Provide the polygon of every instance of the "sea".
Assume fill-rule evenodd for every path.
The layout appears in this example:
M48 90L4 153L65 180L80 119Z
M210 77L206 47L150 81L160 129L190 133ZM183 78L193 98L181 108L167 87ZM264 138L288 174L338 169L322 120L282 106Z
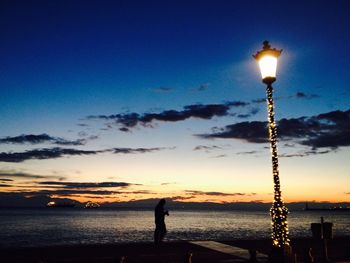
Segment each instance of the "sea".
M0 248L21 247L41 247L63 245L100 244L108 244L138 242L152 242L154 227L154 213L150 210L131 210L109 209L102 208L98 209L40 208L42 209L0 209ZM165 240L171 241L192 240L221 240L270 238L271 222L269 213L265 211L206 211L184 211L174 210L166 218L167 234ZM326 222L333 222L333 236L350 236L350 211L297 211L289 213L288 218L290 237L312 237L310 223L319 223L322 216Z

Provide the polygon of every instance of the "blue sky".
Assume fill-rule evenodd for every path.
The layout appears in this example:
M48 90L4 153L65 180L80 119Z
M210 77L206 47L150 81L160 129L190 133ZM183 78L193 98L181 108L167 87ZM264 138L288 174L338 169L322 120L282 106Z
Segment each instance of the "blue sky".
M349 190L343 185L349 185L349 118L350 85L348 44L350 40L350 20L347 14L350 6L347 1L247 1L222 1L2 1L0 12L0 83L1 95L0 112L2 127L0 134L1 143L0 168L4 186L0 188L2 192L27 194L40 184L42 193L61 196L59 190L66 190L62 184L52 188L44 181L85 182L128 182L129 186L115 186L108 196L95 196L104 200L123 200L163 196L171 197L180 196L193 200L236 201L269 200L271 192L269 149L266 142L256 142L260 135L252 134L254 140L246 136L253 128L251 121L262 123L266 120L266 104L256 102L266 96L253 55L261 46L262 41L268 39L274 47L283 49L278 68L278 78L275 84L276 119L286 118L285 126L281 126L280 154L287 157L281 159L282 189L286 188L286 200L350 200ZM298 131L292 124L291 118L297 118L306 128ZM331 121L333 126L314 131L314 121L321 125ZM341 112L341 121L333 122L336 114ZM80 196L65 192L68 196L82 200ZM245 133L238 129L246 121ZM301 178L305 179L305 186L297 185ZM134 121L135 125L125 125L125 120ZM30 175L42 176L34 180ZM213 192L222 193L217 195L205 194ZM219 133L227 132L225 139ZM74 149L74 153L61 150ZM117 148L125 151L113 152ZM33 150L40 151L40 157Z

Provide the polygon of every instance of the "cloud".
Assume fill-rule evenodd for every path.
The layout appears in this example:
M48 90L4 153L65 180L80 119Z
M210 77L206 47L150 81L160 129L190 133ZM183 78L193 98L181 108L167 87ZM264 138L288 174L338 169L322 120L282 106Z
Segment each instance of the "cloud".
M217 150L222 149L221 147L214 145L210 146L204 145L200 145L196 146L193 150L194 151L202 151L209 152L213 150Z
M35 179L51 179L55 178L59 180L64 180L65 178L66 177L54 175L40 175L23 172L19 171L11 170L0 170L0 177L20 178ZM14 181L11 179L0 179L2 181Z
M116 148L101 150L85 150L62 148L57 147L53 148L47 148L30 150L23 152L4 152L0 153L0 162L11 162L18 163L23 161L37 159L35 160L52 159L68 156L95 155L101 153L111 152L115 154L127 154L142 153L146 153L168 149L174 149L172 148L163 148L159 147L155 148Z
M166 198L173 201L177 201L188 200L196 197L194 196L172 196L174 197Z
M81 127L89 127L89 125L85 123L78 123L77 125Z
M3 182L11 182L14 180L12 179L4 178L0 178L0 181ZM0 174L0 176L1 176L1 175Z
M130 129L126 128L127 127L125 127L119 128L120 131L125 132L130 132Z
M65 156L80 155L94 155L104 151L88 151L84 150L70 149L56 147L54 148L47 148L30 150L23 152L10 152L8 153L4 152L0 153L0 162L16 162L14 163L22 162L26 160L36 159L40 160L47 159L52 159L61 157Z
M104 196L116 195L139 194L143 194L141 195L150 194L154 194L154 193L147 190L132 191L128 191L102 190L101 189L97 190L93 188L89 187L90 188L71 188L47 189L35 191L21 191L13 192L11 193L16 193L21 194L25 196L54 196L52 195L61 196L83 196L90 195L91 198L94 198Z
M15 193L19 193L25 196L53 196L51 195L66 196L89 195L95 197L113 195L120 195L139 194L143 195L148 194L155 194L147 190L128 190L129 187L134 186L139 186L142 184L138 184L123 182L113 182L109 181L105 182L85 182L57 181L51 180L49 181L38 181L34 182L22 183L18 185L4 183L3 185L0 180L0 185L5 187L16 186L16 189L11 192ZM41 178L34 178L37 179L43 179Z
M89 182L67 182L47 181L43 181L45 182L40 182L37 184L48 186L56 186L62 188L88 188L101 188L120 187L127 187L131 185L133 185L132 184L124 182L101 182L97 183Z
M228 125L221 129L215 128L213 133L207 134L198 135L199 137L207 139L220 138L232 138L245 140L249 142L258 143L262 143L267 142L267 127L266 129L267 122L253 121L251 122L242 122L230 125Z
M164 182L166 183L161 183L162 186L171 185L178 184L175 182Z
M62 196L81 195L95 195L100 196L105 195L120 194L120 192L119 191L101 190L97 190L77 189L56 189L52 190L47 190L31 191L27 191L19 192L26 195L35 196L39 196L43 195L50 196L55 195Z
M282 145L286 148L294 148L295 146L295 144L291 143L285 143Z
M212 158L223 158L228 156L226 154L222 154L220 155L215 156Z
M249 103L238 101L234 101L221 104L208 104L204 105L202 104L188 105L183 107L183 110L166 110L159 113L149 113L141 114L133 112L133 113L120 114L110 115L92 115L87 117L87 119L97 119L109 121L113 121L117 124L122 125L124 129L120 131L129 131L129 128L133 128L139 124L147 127L151 127L150 125L153 121L172 122L184 121L190 118L204 119L206 120L211 119L214 117L221 117L230 115L230 109L233 107L243 107L248 105Z
M46 134L42 134L36 135L31 134L25 135L27 134L23 134L18 136L1 138L0 143L24 144L28 143L31 144L50 143L60 145L70 145L75 146L87 144L85 139L73 140L75 141L68 140L58 137L53 137Z
M249 103L240 101L228 101L224 104L229 106L232 107L244 107L249 105Z
M159 93L169 93L174 91L175 89L171 87L167 87L161 86L159 87L150 89L154 92Z
M244 118L248 118L251 116L248 114L239 114L238 113L237 118L246 119Z
M239 152L236 154L241 155L247 155L256 154L259 152L257 151L247 151L243 152Z
M266 98L262 98L258 99L252 100L252 103L261 104L262 103L266 103Z
M318 98L321 96L314 94L306 94L303 92L298 92L293 96L290 97L294 97L298 99L306 99L308 100Z
M253 116L251 115L255 115L260 111L259 108L252 108L250 111L250 115Z
M165 147L155 147L153 148L114 148L106 151L111 151L116 154L122 153L123 154L143 153L148 153L156 151L159 151L167 149L174 149L174 147L167 148Z
M247 194L241 193L231 193L215 192L216 191L210 192L201 191L195 190L185 190L186 194L195 195L199 195L216 196L243 196Z
M78 132L78 136L81 137L86 137L88 135L87 132L83 131L79 131L81 132Z
M12 185L6 184L4 184L0 183L0 187L12 187Z
M336 149L342 146L350 146L350 110L344 111L337 110L315 116L285 119L281 119L277 124L278 136L279 140L284 141L288 141L293 140L294 143L310 147L313 150L307 154L322 153L322 152L315 151L320 148L329 148ZM202 134L197 136L207 139L220 138L231 138L244 140L251 143L267 143L267 122L255 121L250 122L242 122L226 126L220 129L219 130L216 126L210 134Z
M208 83L204 83L202 84L195 90L200 91L204 91L208 89L210 84Z
M257 108L253 108L246 114L239 114L238 113L237 118L245 119L257 114L259 111L259 109Z
M309 100L319 98L320 96L316 94L307 94L303 92L299 91L294 94L286 97L278 97L274 98L275 100L286 99L304 99ZM260 99L255 99L250 102L257 104L266 103L266 98L258 98Z
M139 120L144 123L152 122L153 120L173 122L185 120L192 117L202 119L210 119L216 116L223 116L227 115L230 108L228 105L212 104L207 105L193 105L185 106L183 111L169 110L163 112L158 114L156 113L152 113L144 114Z
M128 194L155 194L155 192L152 192L148 190L139 190L137 191L129 191L121 192L119 193Z
M279 156L283 158L298 157L302 157L319 154L326 154L331 152L331 150L312 150L310 151L305 151L297 153L287 154L280 154Z

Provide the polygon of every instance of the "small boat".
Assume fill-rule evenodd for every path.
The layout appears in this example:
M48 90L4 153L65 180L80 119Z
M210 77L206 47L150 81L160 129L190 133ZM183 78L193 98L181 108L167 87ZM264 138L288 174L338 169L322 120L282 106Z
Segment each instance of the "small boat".
M99 208L100 206L98 203L90 201L88 201L85 205L84 209L85 208L88 209L92 209Z
M47 203L46 207L53 208L70 208L75 207L75 204L73 203L63 202L55 201L51 201Z

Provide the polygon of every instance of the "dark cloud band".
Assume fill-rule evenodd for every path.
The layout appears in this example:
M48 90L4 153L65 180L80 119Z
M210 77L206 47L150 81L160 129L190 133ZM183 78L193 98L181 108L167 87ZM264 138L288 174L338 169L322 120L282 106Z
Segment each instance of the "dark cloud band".
M65 178L64 176L50 175L41 175L33 174L25 172L13 170L0 170L0 177L14 178L31 179L48 179L46 180L53 179L64 180ZM5 179L0 178L0 181L13 181L12 179L8 179L4 178Z
M243 196L247 194L241 193L231 193L215 192L209 192L194 190L185 190L186 195L187 194L194 195L199 195L216 196Z
M232 107L243 107L249 105L249 103L238 101L234 101L232 102L228 102L221 104L210 104L202 105L204 104L188 105L183 107L183 110L166 110L162 112L158 113L144 113L146 114L130 113L124 114L88 116L87 119L92 119L111 120L118 124L123 126L122 131L128 131L128 129L137 126L138 124L146 126L154 121L171 122L175 122L182 121L186 120L190 118L205 119L211 119L215 117L229 116L229 112ZM254 115L254 112L250 113Z
M50 148L36 149L23 152L4 152L0 153L0 162L10 162L17 163L22 162L28 160L32 160L37 159L35 160L53 159L62 157L67 156L73 156L94 155L102 153L110 152L116 154L125 154L148 153L158 151L166 149L173 149L171 148L156 147L154 148L116 148L101 150L87 150L71 149L55 147L56 148Z
M286 119L282 119L277 123L278 135L279 139L283 141L293 140L296 143L310 147L314 150L321 148L330 148L335 149L342 146L350 146L350 110L344 111L338 110L310 117L305 117ZM267 122L254 121L252 122L242 122L226 126L220 129L216 128L211 134L203 134L197 136L208 139L217 138L227 138L240 139L252 143L266 143L268 131L267 128Z
M130 183L122 182L102 182L98 183L84 182L67 182L49 181L45 181L43 182L39 182L38 184L46 186L54 186L62 188L69 188L67 189L74 188L101 188L120 187L126 187L131 185Z
M1 138L0 143L24 144L28 143L31 144L50 143L60 145L66 145L77 146L86 144L86 140L85 139L73 140L75 141L68 140L58 137L54 137L50 136L47 134L43 134L35 135L31 134L25 135L27 134L23 134L18 136Z

